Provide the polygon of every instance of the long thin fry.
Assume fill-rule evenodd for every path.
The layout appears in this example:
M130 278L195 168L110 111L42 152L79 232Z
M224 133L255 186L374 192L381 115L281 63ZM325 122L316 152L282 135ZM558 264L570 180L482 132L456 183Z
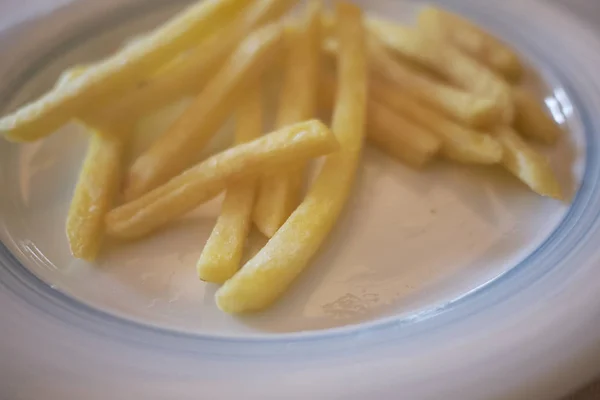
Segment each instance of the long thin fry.
M531 147L515 132L511 129L506 127L496 129L495 133L498 140L502 145L504 149L504 153L502 165L535 192L543 196L547 196L557 199L562 199L562 192L557 179L547 159Z
M281 47L282 30L280 25L274 24L260 29L241 43L220 71L179 119L162 135L156 140L150 148L135 161L129 171L125 195L128 200L134 199L165 182L185 169L194 161L198 154L235 108L245 88L259 77L262 72L272 61Z
M82 122L83 126L89 131L90 135L88 148L70 206L66 222L66 232L72 255L77 258L92 261L96 258L101 246L105 225L104 220L113 203L121 181L122 165L125 151L125 144L128 140L127 126L123 124L116 126L98 128L101 125L93 125ZM57 86L65 85L83 73L89 67L83 66L76 66L63 73L57 82Z
M465 91L434 80L427 75L416 71L399 59L392 56L376 37L372 37L369 41L369 47L370 65L374 72L396 83L402 90L426 104L430 107L463 124L477 128L483 128L493 126L501 122L503 110L494 101L487 97Z
M527 137L541 141L550 144L554 143L563 132L560 127L540 102L529 92L522 88L516 87L512 90L516 107L516 116L514 126L519 133Z
M419 31L397 25L382 19L369 18L368 25L371 32L390 48L409 60L435 72L457 86L482 96L486 96L496 103L497 107L502 110L502 123L511 124L514 118L514 105L512 99L511 87L501 78L496 75L490 70L452 46L448 46L445 42L431 38Z
M89 69L68 84L56 87L41 97L0 120L0 134L13 141L30 141L46 136L60 127L91 104L104 104L119 94L124 92L136 85L140 76L145 77L178 54L192 47L204 38L218 30L224 23L240 12L249 1L245 0L206 0L187 9L160 28Z
M222 283L234 275L239 268L245 244L250 227L256 189L256 180L252 177L228 187L222 206L221 213L197 263L197 272L200 279L207 282ZM238 145L256 138L262 134L262 104L260 87L256 86L248 91L237 112L235 144Z
M91 129L90 142L84 162L69 210L66 225L67 236L72 253L75 257L91 261L95 259L99 251L104 233L104 218L111 208L120 183L122 170L125 135L104 135Z
M442 143L438 137L430 131L372 99L367 101L367 137L370 142L391 156L413 167L423 167L433 159L441 149ZM335 82L328 76L323 78L319 94L323 110L329 111L334 108L335 98Z
M311 118L316 114L317 93L319 77L320 33L320 18L321 4L316 1L309 3L307 14L296 31L286 36L290 39L284 78L275 125L279 127ZM259 231L268 237L272 237L293 211L300 204L304 165L297 165L286 171L262 178L253 217L254 222Z
M443 141L442 153L451 159L464 163L473 163L492 164L500 162L502 155L502 146L491 136L462 126L433 111L428 109L386 81L375 79L370 82L370 92L375 100L392 108L399 114L403 115L421 125L437 135Z
M333 120L333 129L341 145L341 151L327 157L326 161L304 200L262 250L220 288L216 295L216 300L220 309L229 313L238 313L263 309L276 300L302 271L318 250L338 218L349 196L362 149L366 116L367 80L368 73L364 30L361 10L346 3L337 3L337 34L340 45L338 94Z
M419 29L436 38L448 41L474 57L500 74L510 81L515 82L521 78L524 69L519 57L510 47L468 20L458 15L434 6L425 6L419 14L418 19Z
M210 77L214 76L237 45L258 26L272 21L278 18L291 8L298 0L257 0L244 12L239 14L222 29L199 45L173 60L140 87L124 95L121 99L100 111L98 119L111 120L136 119L157 109L167 105L186 95L196 95L207 83Z
M197 206L219 194L229 185L234 184L243 179L281 167L287 164L300 162L335 151L339 146L335 137L327 127L318 121L314 120L289 126L262 137L214 155L139 198L112 210L106 217L107 232L112 236L127 239L140 237L157 229L192 210Z

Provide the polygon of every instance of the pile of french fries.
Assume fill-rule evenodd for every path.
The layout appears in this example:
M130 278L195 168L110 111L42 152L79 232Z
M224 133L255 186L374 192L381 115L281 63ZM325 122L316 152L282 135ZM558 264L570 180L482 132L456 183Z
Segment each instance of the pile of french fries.
M296 0L206 0L188 8L167 23L95 64L76 66L64 73L51 91L0 120L0 132L9 141L24 142L43 138L74 119L89 131L90 143L67 218L66 231L73 256L94 261L106 235L123 240L139 239L156 231L225 191L221 212L197 263L198 276L203 281L223 284L216 294L217 305L228 314L262 310L277 300L312 260L336 222L348 198L360 160L364 138L408 166L421 168L439 157L466 164L500 165L540 195L561 199L561 189L545 157L528 144L527 139L553 144L562 131L536 97L518 85L525 69L517 54L502 42L465 19L436 7L423 8L414 26L402 26L365 13L356 6L340 1L332 12L324 10L318 0L311 0L295 17L285 17ZM138 120L189 95L195 98L180 117L128 166L125 154ZM264 135L262 79L278 67L282 72L274 130ZM198 155L229 117L236 116L235 140L230 148L198 162ZM247 236L253 226L270 240L253 258L240 267ZM304 193L305 171L312 158L326 156L315 179ZM330 128L316 117L324 111L333 114Z

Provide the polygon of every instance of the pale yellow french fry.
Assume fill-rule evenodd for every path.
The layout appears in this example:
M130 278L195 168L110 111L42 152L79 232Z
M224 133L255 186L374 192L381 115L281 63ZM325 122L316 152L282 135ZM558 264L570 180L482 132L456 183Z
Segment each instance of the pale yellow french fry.
M522 88L516 87L513 90L513 95L516 107L516 116L514 124L515 129L522 135L529 138L539 140L552 145L563 132L560 127L545 108L541 102L537 100L533 94Z
M244 12L239 14L217 33L169 63L139 87L127 93L123 97L100 112L99 118L106 120L114 120L121 121L125 119L133 120L167 105L186 95L195 95L206 85L208 81L223 65L227 58L240 42L250 34L254 28L277 19L292 7L298 0L256 0Z
M463 124L477 128L483 128L493 126L501 122L503 109L494 101L488 97L465 91L432 79L429 75L420 73L389 53L389 50L384 47L376 37L372 37L369 41L369 58L371 67L374 72L394 82L404 91L430 107Z
M125 144L128 139L125 131L115 132L116 127L109 128L110 132L100 132L102 128L98 128L82 123L90 133L88 148L70 206L66 223L66 232L71 252L74 257L93 262L99 252L104 234L104 218L112 206L121 182L122 166L125 150ZM77 66L63 73L56 85L67 84L85 71L86 66Z
M317 92L319 79L320 37L320 31L321 23L320 18L321 4L317 1L311 1L308 6L307 14L296 30L286 35L289 40L288 51L278 109L275 124L280 127L314 117L316 113ZM254 223L260 232L271 238L293 211L300 204L303 181L304 165L297 165L290 169L261 179L256 203L253 216Z
M370 98L367 103L367 137L370 142L389 155L410 166L420 168L431 162L441 149L442 142L436 135L398 113ZM321 82L319 97L321 101L321 107L328 112L333 109L335 100L335 84L333 79L327 75Z
M104 233L104 218L111 208L121 181L122 164L125 148L124 144L126 139L124 135L109 135L101 134L90 127L91 132L89 145L85 159L74 193L68 214L66 225L67 236L71 251L74 257L91 261L95 259L99 251Z
M511 88L505 81L490 70L456 48L442 41L430 38L425 34L414 29L403 27L382 19L370 18L368 24L369 30L388 47L407 59L433 71L457 86L473 93L490 98L501 111L502 123L511 124L514 118L514 107Z
M374 101L370 101L368 107L368 112L367 135L370 142L389 155L412 167L421 168L430 163L439 152L442 146L440 140L429 131L421 126L414 123L405 117L394 112L385 106Z
M200 279L207 282L222 283L231 277L239 268L248 234L252 221L252 212L255 198L256 186L256 180L252 177L234 184L227 188L220 215L197 263L197 272ZM261 89L257 86L248 91L237 110L236 123L235 144L238 145L259 137L263 133Z
M416 98L424 104L465 125L480 128L490 127L502 122L502 108L497 106L497 103L486 96L475 94L449 85L437 79L422 69L412 66L405 60L394 57L375 35L369 35L368 46L370 66L373 73L394 82L405 92ZM337 51L337 45L333 39L328 38L322 42L322 50L332 57Z
M502 161L503 166L535 192L543 196L547 196L557 199L562 199L562 192L557 179L547 159L531 147L515 132L510 128L506 127L502 127L495 130L495 135L504 148L504 153Z
M286 127L254 140L219 153L192 167L169 181L135 200L114 209L107 215L106 222L108 234L118 238L131 239L146 235L192 210L197 206L219 194L229 185L234 184L244 179L294 163L305 162L311 158L327 154L340 148L336 138L327 127L317 120L312 120Z
M470 21L458 15L434 6L425 6L419 14L418 19L418 25L420 30L436 38L448 41L491 68L511 82L516 82L521 78L524 68L517 54L507 45Z
M0 120L0 134L12 141L32 141L50 134L91 105L105 104L111 99L132 88L139 82L139 78L147 76L178 54L192 47L204 38L217 31L220 27L248 4L248 0L207 0L190 7L161 27L103 61L94 65L69 83L56 87L41 97Z
M152 146L134 162L128 173L125 194L127 200L134 199L165 182L182 171L193 163L197 156L235 108L245 88L254 81L258 79L267 66L272 62L277 52L281 49L282 29L278 23L260 29L241 43L217 74L178 120L154 142Z
M337 34L340 46L337 102L333 118L333 129L341 145L341 150L327 158L320 172L303 201L261 251L216 292L216 301L220 309L229 313L239 313L263 309L279 298L298 275L302 272L318 250L338 218L349 196L359 162L363 141L366 118L367 77L368 73L364 30L361 10L341 1L337 6Z
M377 101L388 106L398 113L419 124L438 136L442 141L442 153L450 159L464 163L492 164L500 162L502 158L502 146L491 136L460 125L438 113L423 106L389 82L374 78L370 83L370 94Z

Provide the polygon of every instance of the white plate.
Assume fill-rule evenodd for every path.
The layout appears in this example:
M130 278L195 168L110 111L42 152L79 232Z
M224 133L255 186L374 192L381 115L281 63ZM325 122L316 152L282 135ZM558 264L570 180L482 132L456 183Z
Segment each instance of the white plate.
M0 383L8 398L199 398L366 398L473 398L556 398L597 371L600 347L597 257L598 215L598 116L600 79L595 75L600 46L583 24L544 3L513 1L497 4L468 0L455 0L444 3L473 18L512 43L541 75L543 83L532 77L530 81L568 132L555 148L547 151L573 203L567 205L536 197L505 172L490 168L469 168L440 163L420 173L391 161L374 149L367 149L352 201L322 253L278 305L264 314L236 319L218 312L213 302L214 287L197 281L193 266L218 212L218 201L199 208L194 214L152 238L130 245L111 245L95 266L71 258L64 233L65 215L87 139L77 126L68 126L42 142L25 145L0 144L0 327ZM0 109L9 110L42 92L69 65L93 60L117 48L123 40L156 25L185 3L144 0L78 1L64 9L4 32L0 38ZM366 9L398 20L410 20L416 5L384 0L364 2ZM225 131L212 145L213 152L227 144ZM160 121L145 121L156 130Z

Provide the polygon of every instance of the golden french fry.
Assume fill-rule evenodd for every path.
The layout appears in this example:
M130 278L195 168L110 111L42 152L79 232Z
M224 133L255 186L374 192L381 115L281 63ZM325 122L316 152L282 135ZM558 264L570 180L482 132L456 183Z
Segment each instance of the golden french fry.
M374 72L394 82L404 91L430 107L463 124L477 128L481 128L493 126L502 121L502 109L490 98L458 89L441 82L433 80L430 76L420 73L393 56L388 51L375 36L369 40L369 58L371 67Z
M551 144L555 142L557 138L561 135L562 131L560 127L544 107L541 102L536 99L531 93L522 88L516 87L512 90L516 107L516 116L514 126L519 133L527 137L545 142Z
M256 188L256 182L254 178L249 178L228 187L226 193L219 218L203 250L197 265L197 272L200 279L207 282L222 283L234 275L239 268L248 234L250 228ZM249 90L238 109L237 115L235 141L236 145L255 139L262 134L262 104L260 88L257 86Z
M516 82L521 78L524 68L517 54L508 46L475 24L460 16L434 6L425 6L419 14L418 19L418 25L420 30L436 38L448 41L491 68L511 82Z
M428 163L437 155L441 148L442 142L437 136L426 129L370 98L367 103L367 137L370 142L388 154L413 167L422 167ZM328 76L322 80L319 95L323 109L328 111L333 109L335 100L335 85L333 79Z
M535 192L543 196L547 196L557 199L562 199L562 192L559 183L546 158L531 147L515 132L511 128L505 127L500 127L495 132L497 139L502 145L504 149L504 153L502 161L502 165Z
M367 135L370 143L376 145L379 149L413 167L421 168L433 160L440 150L442 146L441 141L429 131L387 108L387 107L374 101L370 101L368 107L368 112Z
M88 69L77 78L66 84L56 87L41 97L0 120L0 132L10 141L32 141L50 134L92 104L104 104L119 94L133 87L139 82L139 78L147 76L179 53L192 47L204 38L218 30L223 24L243 9L247 2L243 0L207 0L190 7L157 30L149 34L135 43L126 47L112 56Z
M125 143L128 139L124 126L105 128L99 128L83 122L83 125L91 132L88 148L70 206L66 222L66 232L71 252L74 257L93 262L99 252L104 234L104 218L111 208L117 193L121 180L122 166L125 150ZM59 79L56 86L65 85L80 75L89 67L83 66L76 66L64 72Z
M122 136L124 141L130 142L129 136L134 125L135 120L129 119L121 119L112 121L108 121L97 114L90 114L83 116L74 116L74 118L86 126L97 135L112 136L110 137ZM90 65L77 65L64 71L60 76L56 83L55 87L60 87L68 84L79 77L91 67Z
M186 95L196 95L206 85L208 80L222 67L227 58L240 42L250 34L254 28L279 18L295 4L297 0L256 0L248 9L238 15L216 34L204 41L194 48L181 55L166 65L138 88L127 93L120 99L99 112L99 118L106 120L136 119L171 103Z
M317 93L319 77L320 36L320 18L321 4L315 0L309 3L307 14L297 30L288 34L289 41L288 52L278 109L275 124L280 127L314 117L316 110ZM259 190L253 216L254 222L259 231L268 237L272 237L298 205L300 201L303 179L304 165L293 166L289 171L284 171L265 177L260 180Z
M364 28L362 22L362 12L356 7L346 3L337 3L337 34L340 45L339 63L339 79L337 99L333 120L333 129L341 145L341 150L327 158L320 172L304 200L258 254L244 265L241 270L223 285L216 293L217 304L221 310L230 313L239 313L263 309L276 300L302 271L318 250L338 218L349 196L359 162L363 141L366 116L367 78L368 74Z
M382 19L369 18L368 23L369 30L388 47L407 59L433 71L457 86L481 96L485 96L495 102L497 108L501 110L502 122L506 124L511 124L514 118L514 105L512 99L511 87L501 78L496 75L490 70L452 46L448 46L445 42L431 38L417 30L400 26Z
M306 161L311 158L326 154L336 150L339 146L335 137L327 127L317 120L312 120L284 128L247 143L235 147L213 156L189 169L141 197L112 210L106 217L107 231L114 237L129 239L140 237L155 230L192 210L197 206L217 195L228 186L248 177L290 164Z
M188 167L237 105L242 93L248 85L259 78L261 73L270 63L281 47L282 29L280 25L274 24L262 28L243 41L229 58L224 66L180 118L162 135L158 138L148 150L137 159L129 170L125 198L131 200L162 184Z
M99 250L104 233L104 218L111 208L120 184L125 137L121 135L103 135L92 129L90 137L90 143L69 210L66 225L66 231L71 251L74 257L91 261L95 259Z
M375 100L390 107L398 113L410 119L434 133L442 140L442 153L450 159L464 163L471 163L492 164L500 162L502 157L502 146L491 136L462 126L447 118L423 106L389 82L376 79L370 82L370 92Z

